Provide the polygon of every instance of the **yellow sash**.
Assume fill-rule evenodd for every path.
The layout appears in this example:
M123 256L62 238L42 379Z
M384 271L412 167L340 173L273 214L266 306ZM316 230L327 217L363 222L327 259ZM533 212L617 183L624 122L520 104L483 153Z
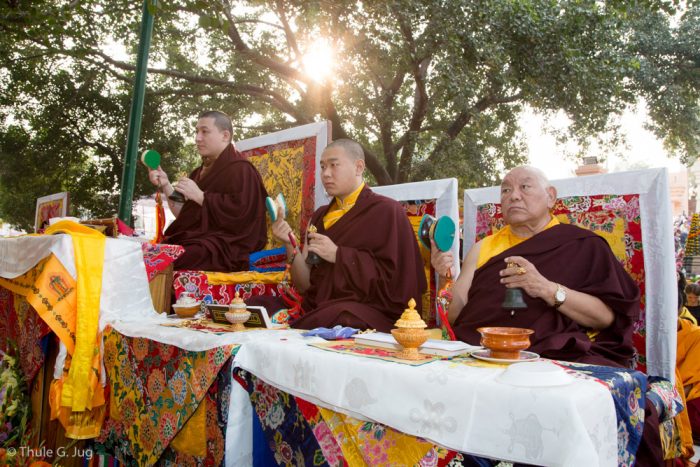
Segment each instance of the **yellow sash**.
M679 313L679 318L684 319L689 321L693 324L696 325L698 324L696 319L690 312L686 307L683 307L680 314Z
M77 274L77 315L75 331L75 348L68 377L64 383L61 398L61 406L71 406L73 411L80 412L90 408L94 392L99 383L99 347L98 333L100 298L102 282L102 271L104 258L105 236L98 231L71 221L61 221L46 229L45 234L64 233L71 235L73 241L75 262Z
M97 231L70 221L62 221L46 229L45 234L65 232L71 235L73 241L77 281L73 279L62 264L53 254L41 261L28 272L14 279L0 279L0 284L16 293L23 295L66 347L69 353L64 366L64 374L61 379L52 382L50 392L51 419L59 418L69 438L82 439L98 436L105 413L103 387L99 384L100 362L99 312L104 254L105 237Z
M70 354L74 354L75 344L76 314L76 283L55 255L51 254L50 256L42 260L33 268L24 274L13 279L0 278L0 285L19 295L24 296L28 302L64 344Z
M238 272L229 273L219 272L206 272L207 279L208 283L217 285L222 284L258 283L265 284L277 284L283 280L284 276L284 271L267 272L245 271Z
M335 197L333 204L323 218L324 228L327 230L333 225L355 205L360 193L365 185L363 181L358 188L342 200L338 197Z
M509 225L506 225L504 228L482 240L476 267L480 267L493 257L527 240L528 238L519 237L513 233ZM550 228L560 223L556 217L552 216L552 218L543 230Z

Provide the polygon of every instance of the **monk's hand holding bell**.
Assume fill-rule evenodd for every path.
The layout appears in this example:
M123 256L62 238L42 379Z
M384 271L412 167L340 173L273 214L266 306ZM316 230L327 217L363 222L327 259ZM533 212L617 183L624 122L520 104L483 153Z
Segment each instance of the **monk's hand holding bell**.
M551 294L552 282L540 274L534 265L524 258L519 256L513 256L504 259L508 267L500 271L500 282L508 288L520 287L531 297L536 298L548 299Z
M336 262L337 245L327 236L314 232L308 232L308 248L309 252L313 252L328 262L332 263Z

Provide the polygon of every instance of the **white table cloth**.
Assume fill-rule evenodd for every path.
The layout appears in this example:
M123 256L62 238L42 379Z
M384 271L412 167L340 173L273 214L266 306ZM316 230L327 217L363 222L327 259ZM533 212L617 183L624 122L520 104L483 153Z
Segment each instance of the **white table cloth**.
M248 341L237 353L235 365L249 371L270 384L319 405L362 419L373 420L409 434L422 437L451 449L492 458L542 465L564 466L579 465L617 465L616 415L611 395L605 386L590 380L577 378L567 386L538 388L516 387L495 380L504 368L468 366L447 361L437 361L419 366L413 366L328 351L308 346L305 340L281 336Z

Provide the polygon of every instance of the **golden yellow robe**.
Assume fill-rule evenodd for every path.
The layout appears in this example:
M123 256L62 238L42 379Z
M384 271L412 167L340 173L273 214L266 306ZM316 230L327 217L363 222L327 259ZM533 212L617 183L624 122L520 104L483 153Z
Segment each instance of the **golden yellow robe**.
M335 197L333 204L323 218L324 228L327 230L333 225L355 205L360 193L366 184L362 182L359 187L342 200L338 197Z
M480 267L493 257L523 242L530 237L520 237L513 233L509 225L506 225L505 227L493 234L482 239L476 267ZM552 216L550 221L543 230L548 229L560 223L556 217Z

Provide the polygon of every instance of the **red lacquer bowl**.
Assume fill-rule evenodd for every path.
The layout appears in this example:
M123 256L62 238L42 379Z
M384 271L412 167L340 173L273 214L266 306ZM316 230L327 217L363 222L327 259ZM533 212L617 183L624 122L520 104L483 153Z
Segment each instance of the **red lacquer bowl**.
M518 360L520 357L520 351L527 349L530 345L530 336L535 332L530 329L511 327L483 327L476 330L481 334L481 345L490 350L490 356L493 358Z

